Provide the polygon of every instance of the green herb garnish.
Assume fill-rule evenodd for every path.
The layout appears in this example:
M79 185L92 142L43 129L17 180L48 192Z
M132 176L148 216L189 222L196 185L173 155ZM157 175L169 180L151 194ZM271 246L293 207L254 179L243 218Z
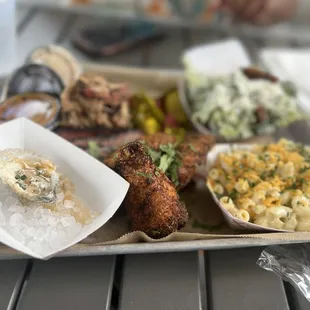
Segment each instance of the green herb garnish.
M248 182L249 186L252 188L256 186L256 183L254 182Z
M26 186L23 184L19 182L16 183L24 190L26 190Z
M158 168L159 169L166 174L168 178L172 181L175 186L179 186L178 172L178 168L179 168L181 164L178 153L177 154L176 148L177 144L169 144L165 145L160 145L159 150L160 151L157 151L147 146L147 150L149 155L152 159L154 163Z
M23 181L27 179L27 176L23 174L22 175L18 174L16 176L15 174L15 179L18 180L22 180Z
M179 169L180 164L177 160L170 165L168 171L167 169L166 173L168 177L175 185L176 186L180 185L179 184L178 171L178 167Z
M299 173L303 173L309 170L310 168L310 167L303 167L305 168L301 168L299 171Z
M173 161L173 157L168 156L168 154L163 154L165 155L162 155L160 159L160 163L158 168L164 172L166 173L168 169L172 163Z
M97 142L93 141L89 141L88 144L88 153L92 156L96 158L99 158L101 153L100 148Z
M161 234L162 233L158 230L151 230L151 234L155 236L157 236Z
M234 201L237 197L238 192L234 189L233 189L229 195L229 199L230 198Z
M263 155L258 155L258 159L262 161L265 161L265 157L264 159Z
M276 170L274 170L270 171L270 175L269 173L270 177L275 177L276 173Z
M160 152L156 151L153 149L149 147L147 149L149 155L152 159L155 164L158 160L160 160L161 154Z
M289 190L296 190L298 187L298 183L296 182L294 183L290 186L285 189Z
M195 146L194 146L191 144L189 144L189 147L193 152L198 153L198 151Z

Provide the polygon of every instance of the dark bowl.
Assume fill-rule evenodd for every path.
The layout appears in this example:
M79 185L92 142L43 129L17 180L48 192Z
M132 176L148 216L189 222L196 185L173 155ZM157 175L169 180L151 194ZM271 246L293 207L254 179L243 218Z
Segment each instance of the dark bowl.
M19 68L13 72L6 82L4 88L2 95L2 101L13 96L22 94L27 93L44 93L54 97L60 98L60 96L64 88L64 84L59 76L53 70L46 66L38 64L28 64Z

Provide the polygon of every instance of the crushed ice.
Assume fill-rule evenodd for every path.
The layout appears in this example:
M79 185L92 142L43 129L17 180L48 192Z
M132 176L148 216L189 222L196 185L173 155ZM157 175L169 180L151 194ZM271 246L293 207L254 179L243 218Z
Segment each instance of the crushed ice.
M17 240L25 245L33 251L37 253L44 253L53 251L65 245L80 233L82 226L70 213L64 215L57 212L52 212L51 210L38 205L34 206L26 206L21 203L7 187L0 183L0 227L6 231ZM66 199L63 203L66 209L74 208L74 202ZM60 193L59 202L64 198Z

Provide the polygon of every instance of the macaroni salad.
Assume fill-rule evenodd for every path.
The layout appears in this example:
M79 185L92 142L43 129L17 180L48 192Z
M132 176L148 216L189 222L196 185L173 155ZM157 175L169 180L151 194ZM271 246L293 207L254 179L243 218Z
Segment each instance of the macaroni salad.
M227 153L220 153L216 159L214 164L208 175L207 184L217 196L222 206L233 216L245 221L254 223L261 226L292 231L310 231L310 148L287 140L282 139L278 143L266 145L255 145L249 150L233 150Z

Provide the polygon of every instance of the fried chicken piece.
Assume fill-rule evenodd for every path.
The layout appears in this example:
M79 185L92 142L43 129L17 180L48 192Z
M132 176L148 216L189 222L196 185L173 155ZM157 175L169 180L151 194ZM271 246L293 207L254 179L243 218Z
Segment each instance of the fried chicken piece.
M115 171L130 183L130 187L125 200L125 206L131 222L132 230L139 230L154 238L162 238L184 227L188 219L188 215L184 204L180 201L176 190L173 184L165 174L156 167L144 146L139 141L129 143L118 150L114 155L114 159L113 166Z
M185 137L184 141L179 144L176 148L177 153L179 157L180 165L178 169L178 176L179 184L177 185L177 189L180 190L184 188L189 184L193 177L196 171L196 166L205 164L206 160L206 156L210 149L214 146L215 142L215 138L211 135L192 134ZM176 140L175 136L163 133L157 133L150 136L143 136L140 140L145 142L148 146L157 151L159 151L161 145L175 144L177 140Z
M175 144L177 140L175 136L161 132L158 132L158 133L151 135L146 135L140 138L139 141L141 141L145 142L148 146L157 151L159 150L161 145Z
M208 153L212 148L215 144L215 138L211 135L202 135L196 134L194 135L188 135L185 139L177 148L178 153L180 157L181 164L178 170L179 185L177 187L179 190L182 189L188 185L192 179L196 171L196 166L203 165L206 163L206 158Z
M179 162L179 166L177 169L177 180L178 178L177 190L180 190L184 188L189 184L193 177L196 171L196 166L205 164L207 154L214 145L215 143L215 138L211 135L207 135L194 134L186 136L185 140L177 145L175 149L178 162ZM175 136L164 133L158 133L148 136L144 136L137 141L139 141L146 144L147 146L155 151L160 151L160 147L164 145L175 145L177 140ZM113 154L107 158L106 158L105 162L110 168L114 169L115 165L115 157Z

